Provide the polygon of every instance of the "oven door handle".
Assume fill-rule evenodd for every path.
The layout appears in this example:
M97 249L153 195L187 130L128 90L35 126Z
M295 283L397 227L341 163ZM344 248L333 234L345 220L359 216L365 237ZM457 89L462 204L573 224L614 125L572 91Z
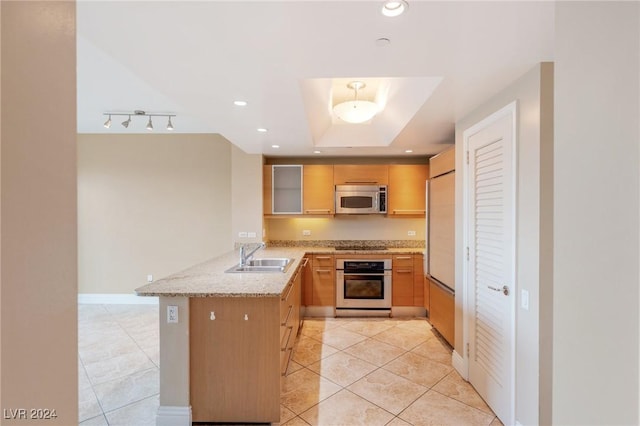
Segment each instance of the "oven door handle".
M386 270L382 272L376 273L368 273L348 272L340 270L339 270L341 273L342 271L345 276L351 275L366 276L375 276L386 275L390 275L390 271Z

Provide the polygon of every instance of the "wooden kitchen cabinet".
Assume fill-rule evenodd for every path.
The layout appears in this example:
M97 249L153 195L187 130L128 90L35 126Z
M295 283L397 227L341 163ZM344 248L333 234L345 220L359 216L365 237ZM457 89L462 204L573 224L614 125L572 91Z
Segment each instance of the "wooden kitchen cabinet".
M388 185L389 181L389 165L384 164L376 165L350 165L336 164L334 167L334 184L371 184Z
M335 213L334 186L334 165L303 165L303 213L306 215L326 215Z
M302 293L301 302L303 306L308 306L312 305L313 287L313 268L312 255L306 255L304 258L303 270L302 275Z
M263 215L272 215L272 165L264 165L263 168Z
M280 386L280 298L246 298L190 298L190 402L193 422L279 422ZM212 312L216 319L211 320ZM246 314L249 320L243 320Z
M420 307L424 306L425 295L424 286L424 256L421 254L413 254L413 267L414 297L413 306Z
M424 216L426 209L426 184L429 174L429 168L428 164L409 165L393 164L389 165L388 174L389 179L388 188L388 209L388 217L416 216Z
M190 298L189 330L190 382L190 400L193 422L248 423L280 423L280 399L281 379L287 368L299 328L301 287L303 267L299 267L279 297L212 297Z
M414 306L414 283L413 260L413 256L410 254L402 255L394 255L392 261L392 306Z
M336 301L335 288L336 284L335 279L335 260L333 255L313 255L313 261L312 296L311 301L313 306L335 306Z
M455 320L455 310L454 291L433 279L429 279L430 283L430 321L433 326L444 338L450 345L454 346Z

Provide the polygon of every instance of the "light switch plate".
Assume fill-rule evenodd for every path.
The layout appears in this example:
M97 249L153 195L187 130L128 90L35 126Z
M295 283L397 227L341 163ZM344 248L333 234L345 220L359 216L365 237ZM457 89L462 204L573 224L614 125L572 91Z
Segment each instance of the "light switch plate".
M247 238L247 234L248 236L247 232L239 232L238 235L239 238Z
M311 230L303 230L302 233L303 236L310 236L311 234Z
M151 283L152 281L153 283L153 276L152 274L148 274L147 277L147 282Z
M408 236L416 236L416 231L413 230L409 230L408 232Z
M256 232L248 232L248 238L256 238L257 235Z

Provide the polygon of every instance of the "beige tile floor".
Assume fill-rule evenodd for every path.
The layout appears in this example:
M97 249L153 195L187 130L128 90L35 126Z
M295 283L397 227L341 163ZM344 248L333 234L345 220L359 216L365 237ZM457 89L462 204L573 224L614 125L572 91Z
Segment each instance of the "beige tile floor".
M281 423L288 426L299 425L502 425L473 388L451 368L451 352L424 319L317 319L307 318L301 330L283 386L281 404ZM79 305L79 416L81 425L154 425L159 401L158 306L140 305Z

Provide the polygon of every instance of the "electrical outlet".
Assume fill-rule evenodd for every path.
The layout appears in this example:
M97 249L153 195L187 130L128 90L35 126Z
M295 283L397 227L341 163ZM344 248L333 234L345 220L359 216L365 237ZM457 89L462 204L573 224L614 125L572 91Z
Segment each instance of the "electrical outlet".
M248 235L247 232L239 232L238 235L239 238L247 238Z
M167 323L178 323L178 306L173 305L169 305L168 307L167 305Z
M311 234L311 230L303 230L302 233L303 236L310 236Z
M152 274L148 274L147 277L147 282L151 283L152 281L153 283L153 276Z
M248 238L256 238L257 235L256 232L248 232Z
M408 232L408 236L416 236L416 231L413 230L409 230Z

